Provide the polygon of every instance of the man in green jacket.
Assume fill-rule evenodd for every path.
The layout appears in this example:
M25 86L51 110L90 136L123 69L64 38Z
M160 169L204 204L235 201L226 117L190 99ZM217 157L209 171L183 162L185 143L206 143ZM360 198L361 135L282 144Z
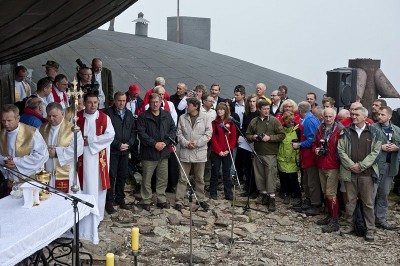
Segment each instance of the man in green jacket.
M367 228L368 230L365 236L365 240L370 241L374 241L375 222L373 196L373 192L374 184L373 177L379 175L378 167L376 160L381 150L381 139L380 132L374 127L364 122L368 115L368 110L363 107L358 107L351 111L352 124L343 129L343 133L338 143L338 153L341 161L340 170L340 176L344 182L347 193L348 201L346 208L348 227L341 231L344 233L351 233L354 231L353 222L353 215L356 205L357 199L357 195L360 194L360 198L363 203L364 214Z

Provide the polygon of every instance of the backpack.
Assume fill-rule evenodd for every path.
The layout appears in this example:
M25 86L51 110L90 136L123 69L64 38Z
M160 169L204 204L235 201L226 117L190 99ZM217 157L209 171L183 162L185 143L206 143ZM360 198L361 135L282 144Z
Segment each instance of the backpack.
M353 214L353 223L354 233L358 236L362 236L362 237L366 235L367 229L366 223L364 217L364 213L362 203L363 202L359 199L358 198L356 205L356 207Z

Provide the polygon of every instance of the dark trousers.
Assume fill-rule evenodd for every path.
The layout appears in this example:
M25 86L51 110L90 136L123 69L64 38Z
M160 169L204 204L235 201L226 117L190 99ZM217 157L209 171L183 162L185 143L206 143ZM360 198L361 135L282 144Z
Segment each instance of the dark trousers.
M281 193L290 194L295 198L301 198L301 192L299 183L298 178L298 174L297 172L293 173L287 173L279 171L279 175L281 187Z
M110 167L109 171L110 183L111 187L107 191L106 202L112 202L114 199L114 190L115 192L115 202L119 203L125 200L125 196L124 189L127 176L128 176L128 168L129 156L128 154L120 155L110 154Z
M255 179L254 171L252 161L252 152L251 152L244 150L244 155L242 159L244 166L244 173L246 177L245 183L246 189L246 191L250 194L257 193L258 191L256 184Z
M141 161L139 150L139 140L137 137L135 141L133 144L130 148L131 158L131 162L135 165L139 164Z
M211 152L211 162L212 168L211 168L210 191L210 195L217 195L217 194L219 171L222 163L222 170L224 189L225 198L231 198L233 197L232 186L232 182L230 174L230 169L232 162L232 161L229 155L224 157L222 157L218 155L213 152Z
M243 159L245 155L246 150L245 150L241 148L237 147L236 155L235 160L235 165L239 181L243 181L244 180L243 176L245 173L245 163Z
M169 158L168 161L168 181L167 190L172 190L170 189L176 188L179 178L180 169L179 166L177 159L174 153L171 153ZM189 173L186 174L189 176Z

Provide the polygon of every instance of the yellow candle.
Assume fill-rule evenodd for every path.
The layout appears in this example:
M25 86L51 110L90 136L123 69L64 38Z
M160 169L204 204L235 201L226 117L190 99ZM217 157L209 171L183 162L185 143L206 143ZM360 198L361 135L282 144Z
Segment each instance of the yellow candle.
M133 227L132 230L132 251L138 251L139 247L139 228L135 227Z
M106 266L114 266L114 254L112 253L107 253L106 256Z

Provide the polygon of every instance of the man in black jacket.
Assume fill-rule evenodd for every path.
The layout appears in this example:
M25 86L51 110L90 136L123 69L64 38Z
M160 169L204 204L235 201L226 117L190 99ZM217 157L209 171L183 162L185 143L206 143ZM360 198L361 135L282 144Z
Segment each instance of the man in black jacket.
M140 150L142 158L143 178L141 187L142 205L144 210L150 210L150 206L152 198L151 181L154 171L156 171L157 179L156 178L157 207L162 208L169 208L165 193L168 179L168 159L170 155L170 151L169 146L171 143L170 139L175 139L176 133L176 127L174 122L170 113L160 108L162 100L158 94L154 93L149 96L149 108L138 116L138 133L140 141Z
M107 109L104 112L109 116L115 131L115 136L114 140L111 144L110 161L110 167L109 174L111 187L107 191L105 210L110 214L116 211L113 207L114 195L114 189L115 191L115 202L123 209L129 209L125 202L124 186L128 175L128 171L129 151L131 146L133 145L136 138L136 128L133 115L126 107L126 95L122 92L116 92L114 96L114 106Z

